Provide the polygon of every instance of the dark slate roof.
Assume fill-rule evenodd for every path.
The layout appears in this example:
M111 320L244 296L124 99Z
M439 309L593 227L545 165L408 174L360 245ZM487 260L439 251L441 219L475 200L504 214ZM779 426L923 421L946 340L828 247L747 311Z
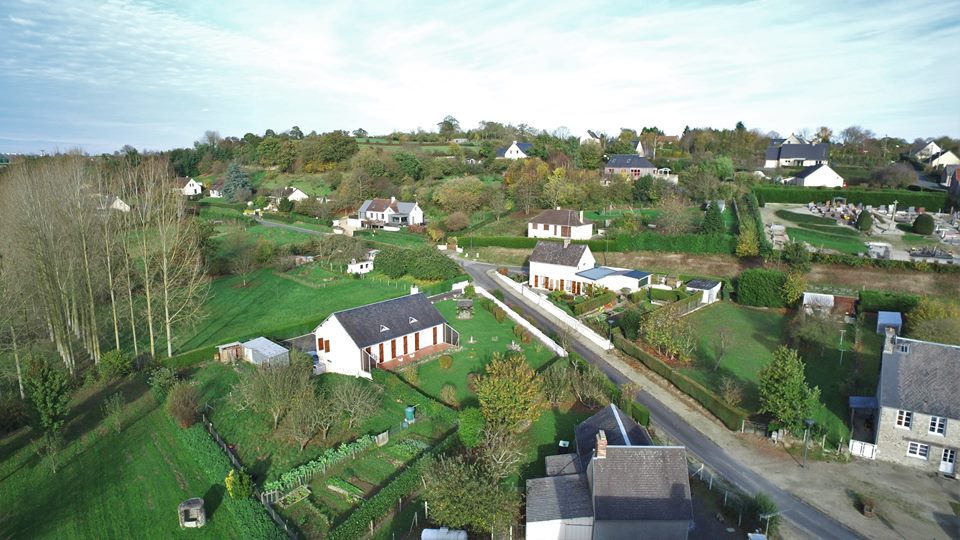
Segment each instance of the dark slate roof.
M657 169L648 159L637 154L615 154L610 156L606 164L606 167L611 168L629 168L652 169Z
M786 139L784 138L771 138L770 141L770 146L778 147L784 143Z
M880 394L881 406L907 410L923 414L941 416L953 419L960 419L960 396L957 392L957 382L960 378L960 346L955 346L897 338L892 354L884 351L881 370ZM900 345L907 345L909 352L905 353L900 352Z
M538 241L530 257L530 262L534 262L576 267L583 256L587 248L585 244L571 244L565 247L562 243L554 242Z
M530 220L529 223L542 224L548 224L568 226L579 226L591 223L590 221L586 220L581 221L579 215L579 211L560 209L550 209L542 212L538 215Z
M361 348L409 334L414 331L426 329L446 322L444 318L423 293L418 293L338 312L333 314L360 349Z
M578 425L575 430L576 449L584 471L592 458L596 443L596 436L599 430L604 430L608 446L648 446L654 444L646 430L622 411L616 405L611 404Z
M532 143L518 142L516 144L519 150L527 155L534 145ZM505 147L498 148L496 152L496 157L504 157L506 152L512 144Z
M526 522L537 522L593 516L593 505L590 494L590 488L585 474L569 474L558 476L552 476L527 480L526 487Z
M562 454L546 456L545 461L546 475L551 476L574 474L578 474L583 471L580 467L580 462L577 454L573 453Z
M693 515L685 448L645 446L607 447L607 457L593 461L593 491L594 517L596 521L608 520L621 521L647 520L654 521L692 521Z
M714 280L700 279L692 279L686 283L686 287L689 288L708 290L713 288L719 284L720 282Z
M794 159L817 160L825 161L828 159L829 143L819 143L817 144L785 144L779 147L779 159Z
M809 176L818 170L825 167L830 168L825 164L821 164L817 165L811 166L805 168L794 176L801 179L805 178Z

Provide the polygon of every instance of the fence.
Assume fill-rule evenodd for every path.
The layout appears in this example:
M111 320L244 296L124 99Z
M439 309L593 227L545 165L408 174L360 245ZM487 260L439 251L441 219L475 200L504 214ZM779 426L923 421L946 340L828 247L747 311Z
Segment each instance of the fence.
M290 539L295 540L298 538L296 532L289 527L285 520L276 513L272 506L279 497L279 492L273 492L263 493L254 484L253 489L253 495L264 507L271 518L285 533ZM205 414L201 414L201 418L204 426L208 432L221 449L228 457L234 468L239 470L243 468L242 464L238 458L221 437Z
M475 290L478 294L493 301L496 305L505 311L508 316L527 330L543 343L556 354L562 357L566 357L568 353L564 349L536 327L502 302L480 286L476 284Z
M553 304L545 297L529 288L522 285L499 273L493 273L494 277L503 284L523 297L532 301L560 322L588 339L604 350L610 350L614 348L610 340L603 337L577 319L571 316Z

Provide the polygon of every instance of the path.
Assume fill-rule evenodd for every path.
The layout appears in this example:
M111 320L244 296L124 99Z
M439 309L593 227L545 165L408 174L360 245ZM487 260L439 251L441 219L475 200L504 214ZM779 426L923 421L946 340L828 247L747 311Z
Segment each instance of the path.
M813 538L861 539L857 533L763 477L733 457L727 449L740 444L735 435L714 422L698 422L696 428L685 419L701 413L647 378L611 353L601 350L586 340L572 339L572 350L599 368L613 381L619 385L629 380L640 384L644 390L637 401L650 410L652 421L665 433L685 446L691 453L733 484L749 493L765 492L775 502L789 524L794 526L800 535ZM460 259L460 263L476 282L489 290L499 289L504 293L507 305L520 305L526 313L532 316L540 327L561 334L559 324L549 314L518 296L512 291L500 286L488 273L497 266Z

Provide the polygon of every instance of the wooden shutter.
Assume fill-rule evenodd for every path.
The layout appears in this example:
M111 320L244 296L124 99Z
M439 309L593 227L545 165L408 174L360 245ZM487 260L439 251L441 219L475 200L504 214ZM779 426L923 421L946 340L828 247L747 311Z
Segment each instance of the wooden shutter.
M325 353L329 353L330 351L330 342L329 340L325 340L324 343L324 351Z
M384 344L380 342L379 347L379 353L378 362L382 362L384 357Z
M317 351L319 352L323 352L324 350L324 339L319 337L317 339Z
M535 288L539 286L539 276L535 275L533 279L533 284Z
M403 353L404 355L408 354L408 336L405 335L403 338Z
M561 236L564 237L570 237L571 235L571 227L569 226L561 226Z
M564 286L565 284L564 279L560 279L559 282L559 290L564 290Z
M437 338L437 327L433 327L432 331L433 343L435 345L438 343Z
M419 351L420 347L420 339L419 337L420 333L418 330L414 335L414 352Z
M391 359L396 357L397 356L396 351L396 340L392 338L391 343Z

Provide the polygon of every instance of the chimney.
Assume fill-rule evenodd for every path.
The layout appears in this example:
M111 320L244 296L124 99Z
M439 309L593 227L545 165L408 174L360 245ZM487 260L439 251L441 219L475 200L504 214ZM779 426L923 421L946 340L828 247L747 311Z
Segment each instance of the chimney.
M606 436L604 430L599 430L596 436L595 459L603 459L606 457L607 445L607 441Z
M396 202L396 200L395 196L391 196L391 204Z
M419 293L419 291L418 287L414 285L415 286L411 286L410 293L411 295L415 295Z
M884 353L893 353L896 342L897 334L895 329L891 327L886 327L885 332Z
M568 238L564 238L563 241L563 247L565 248L569 247L570 243L570 239Z
M583 212L581 209L579 212L579 220L582 224L584 221L584 217Z

